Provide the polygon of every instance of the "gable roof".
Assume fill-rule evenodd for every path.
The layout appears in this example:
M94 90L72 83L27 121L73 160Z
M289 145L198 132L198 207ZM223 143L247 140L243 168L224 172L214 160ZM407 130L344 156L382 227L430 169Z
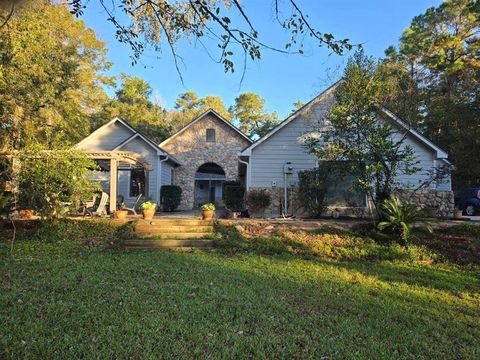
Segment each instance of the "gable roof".
M251 150L257 146L262 143L291 122L301 115L308 111L314 105L324 99L324 97L330 93L339 85L339 81L329 87L311 100L297 110L296 111L274 127L262 137L258 139L251 145L243 150L241 154L243 156L247 156L251 155Z
M321 101L329 94L336 89L342 80L339 80L296 111L279 124L273 128L266 134L251 145L243 150L241 154L243 156L251 156L251 150L269 138L282 128L310 109L314 105ZM417 130L408 126L405 122L386 108L379 106L379 111L381 112L397 124L397 125L405 130L420 142L435 152L438 159L448 159L448 154L423 135Z
M191 121L177 132L159 144L160 147L163 146L182 133L190 127L205 117L206 115L211 114L215 115L216 117L231 128L242 137L250 143L252 143L251 139L239 129L230 122L223 117L213 109L209 109L203 113L199 116Z
M165 156L169 158L174 162L180 165L181 163L174 157L162 149L154 142L141 132L122 119L116 117L106 123L95 130L90 134L74 146L77 148L99 133L100 133L109 126L117 122L121 124L125 127L132 132L132 136L129 137L115 147L112 151L118 150L125 145L135 138L139 137L146 142L149 146L155 150L157 155L161 156Z

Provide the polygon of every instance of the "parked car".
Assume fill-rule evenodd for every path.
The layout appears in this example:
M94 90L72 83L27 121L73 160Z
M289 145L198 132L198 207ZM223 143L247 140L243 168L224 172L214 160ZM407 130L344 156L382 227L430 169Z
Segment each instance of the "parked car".
M480 213L480 186L475 188L468 188L456 190L454 193L455 205L458 209L463 210L464 215L473 216Z

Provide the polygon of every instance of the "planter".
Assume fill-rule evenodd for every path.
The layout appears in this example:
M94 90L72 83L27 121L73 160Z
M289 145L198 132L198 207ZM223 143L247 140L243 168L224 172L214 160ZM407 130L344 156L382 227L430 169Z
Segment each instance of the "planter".
M143 218L146 220L152 220L155 214L155 209L143 209Z
M205 220L212 220L214 218L215 214L215 210L202 210L202 218Z
M33 210L19 210L19 213L20 219L24 220L28 220L32 219L33 215Z
M455 219L459 219L463 218L463 211L461 210L455 210L454 213L454 217Z
M118 219L126 219L128 214L128 211L126 210L116 210L114 214L115 218Z

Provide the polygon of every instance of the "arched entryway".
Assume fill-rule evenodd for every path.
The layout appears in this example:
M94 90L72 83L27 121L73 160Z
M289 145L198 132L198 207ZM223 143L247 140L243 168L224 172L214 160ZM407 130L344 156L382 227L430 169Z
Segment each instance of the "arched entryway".
M198 207L206 203L213 203L217 206L223 206L223 184L226 179L225 171L217 164L210 162L202 165L198 168L195 174L194 207Z

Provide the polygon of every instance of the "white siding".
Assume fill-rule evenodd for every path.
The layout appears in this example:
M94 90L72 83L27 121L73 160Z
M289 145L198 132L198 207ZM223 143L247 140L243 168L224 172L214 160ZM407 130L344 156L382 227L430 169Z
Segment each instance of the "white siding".
M79 146L80 149L89 151L104 150L113 150L114 148L133 135L133 132L125 127L124 125L118 122L115 122L102 129L96 133Z
M147 160L152 170L148 172L148 194L149 198L158 203L159 199L159 187L157 184L157 174L158 168L157 166L158 156L153 148L141 138L137 137L122 147L120 150L129 151L135 152ZM129 196L126 200L130 201L132 200Z

